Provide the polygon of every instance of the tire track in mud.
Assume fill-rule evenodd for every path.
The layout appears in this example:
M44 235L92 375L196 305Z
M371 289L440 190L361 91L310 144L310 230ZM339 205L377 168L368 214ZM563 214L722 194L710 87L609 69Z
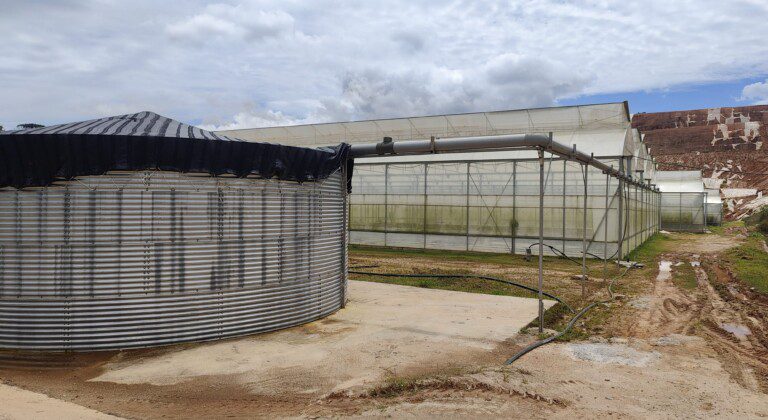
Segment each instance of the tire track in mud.
M674 284L670 278L655 281L648 308L640 312L637 321L628 328L628 336L646 339L653 339L672 334L696 335L705 339L703 345L709 347L733 380L745 388L768 394L768 298L747 290L723 267L718 263L717 254L700 257L694 254L680 254L664 254L663 260L686 264L700 262L693 267L697 281L697 287L692 290L684 290Z

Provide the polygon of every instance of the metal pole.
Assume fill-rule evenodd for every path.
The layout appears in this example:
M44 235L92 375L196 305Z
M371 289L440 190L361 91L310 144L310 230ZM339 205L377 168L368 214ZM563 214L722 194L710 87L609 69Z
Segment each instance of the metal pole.
M703 197L704 219L704 231L708 230L707 229L707 222L708 212L707 205L708 197L708 193L705 192Z
M624 182L622 178L619 178L618 195L619 193L618 210L618 249L617 260L621 260L623 256L623 218L624 206L623 199L624 193L623 195ZM624 172L624 161L622 157L619 161L619 172L623 174Z
M607 249L608 239L609 201L610 175L606 173L606 179L605 202L605 222L603 227L604 229L604 247L603 276L603 280L607 279Z
M469 209L470 205L470 165L469 161L466 166L466 226L466 250L469 251L469 245L470 225L469 221L470 221Z
M428 165L426 162L424 165L424 182L423 213L423 248L426 249L427 247L427 211L428 197L427 193L428 171Z
M587 203L588 199L588 187L587 183L588 179L588 171L589 167L586 165L582 165L584 173L583 179L584 185L584 194L583 217L582 253L582 298L586 298L586 292L587 270L586 266L587 242L587 211L588 207Z
M385 176L384 183L385 191L384 204L385 208L384 221L384 245L386 248L387 244L388 222L388 181L389 164L385 164Z
M564 254L566 251L566 193L567 177L567 160L563 160L563 179L562 204L562 250ZM555 183L553 178L553 188ZM550 163L550 171L551 169L551 161Z
M544 229L544 221L543 223L544 214L544 153L543 149L538 149L540 170L539 173L539 246L538 273L538 284L539 334L543 333L543 327L544 323L543 316L544 311L543 308L543 251Z
M516 184L516 163L517 162L513 161L513 170L512 193L512 217L513 221L512 224L513 228L511 234L512 232L511 243L511 254L515 254L516 248L516 228L513 227L517 223L516 202L516 197L517 193Z
M633 234L633 245L631 249L634 250L638 246L637 239L637 233L636 228L638 224L639 215L638 194L638 190L641 189L634 185L634 211L633 222L632 227L634 231Z

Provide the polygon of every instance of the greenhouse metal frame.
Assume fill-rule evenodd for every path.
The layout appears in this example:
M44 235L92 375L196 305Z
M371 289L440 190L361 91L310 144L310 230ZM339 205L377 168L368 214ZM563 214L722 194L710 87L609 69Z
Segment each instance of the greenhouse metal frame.
M661 229L672 231L699 232L706 231L708 222L708 195L705 189L700 171L657 171L654 180L661 191L661 207L660 221Z
M706 188L705 190L707 194L705 207L706 213L706 225L721 225L723 220L723 202L719 193L719 189Z
M522 253L543 241L551 253L590 256L605 259L624 255L638 246L658 228L658 192L650 186L629 176L624 164L629 158L616 159L616 165L555 142L551 132L548 137L540 135L487 136L420 141L384 142L374 145L353 145L351 153L353 157L389 156L357 165L350 202L350 238L352 243L387 246ZM399 163L396 155L461 152L464 148L501 150L513 148L520 158L489 161L448 160ZM539 157L524 159L533 152Z
M390 163L356 163L353 185L354 194L350 195L350 244L525 254L538 240L539 159L490 160ZM618 180L587 165L587 189L584 188L584 165L550 156L545 158L544 203L544 242L570 256L581 256L584 238L588 255L601 258L627 254L658 230L659 196L657 192ZM546 248L545 253L554 254L552 248ZM620 184L623 184L624 195L620 194Z
M589 200L583 200L584 186L582 171L577 162L565 163L567 156L546 154L545 217L548 242L571 255L581 255L584 232L588 234L589 252L597 255L618 253L619 238L623 238L621 254L626 254L658 229L659 197L632 182L643 183L652 180L655 166L639 132L631 128L628 103L612 103L471 113L243 129L220 132L248 140L317 147L332 145L341 139L354 147L375 144L388 137L404 145L433 138L439 141L460 138L491 138L495 136L550 133L553 140L561 145L575 145L580 152L622 171L628 185L619 189L620 182L614 176L606 183L600 170L587 170ZM450 156L429 153L418 156L382 156L374 151L356 159L352 181L350 243L425 248L524 253L535 240L537 216L523 217L537 208L538 156L534 148L512 150L500 148L482 151L454 150ZM585 201L589 207L587 212L582 211ZM620 217L624 233L619 230Z

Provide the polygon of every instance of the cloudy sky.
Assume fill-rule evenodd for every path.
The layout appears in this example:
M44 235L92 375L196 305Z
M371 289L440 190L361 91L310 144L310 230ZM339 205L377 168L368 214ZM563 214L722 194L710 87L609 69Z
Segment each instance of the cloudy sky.
M527 1L292 1L236 0L231 2L122 0L3 0L0 17L0 123L9 129L23 122L55 123L148 110L209 128L231 128L491 110L566 104L629 100L632 112L768 103L768 0Z

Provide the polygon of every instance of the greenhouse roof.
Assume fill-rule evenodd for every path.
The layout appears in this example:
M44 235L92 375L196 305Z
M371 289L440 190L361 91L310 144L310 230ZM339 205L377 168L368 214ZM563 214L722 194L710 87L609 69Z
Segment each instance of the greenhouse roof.
M391 137L395 140L428 139L432 136L441 138L509 134L527 134L552 132L556 141L567 144L576 144L579 150L586 153L593 153L598 157L629 156L636 154L637 142L632 136L627 102L614 103L474 113L315 124L232 130L219 132L250 141L269 142L305 146L320 146L335 145L341 142L353 144L378 142L384 137ZM479 154L470 154L478 158L507 159L522 159L537 155L535 151L495 152ZM460 159L458 155L453 155L450 160ZM438 156L432 156L429 160L439 160ZM415 157L423 162L424 157Z
M702 178L701 171L656 171L654 182L662 193L667 192L682 192L699 193L704 192L704 186Z
M706 203L711 204L722 204L722 198L721 200L719 189L712 189L708 188L704 190L707 194Z

